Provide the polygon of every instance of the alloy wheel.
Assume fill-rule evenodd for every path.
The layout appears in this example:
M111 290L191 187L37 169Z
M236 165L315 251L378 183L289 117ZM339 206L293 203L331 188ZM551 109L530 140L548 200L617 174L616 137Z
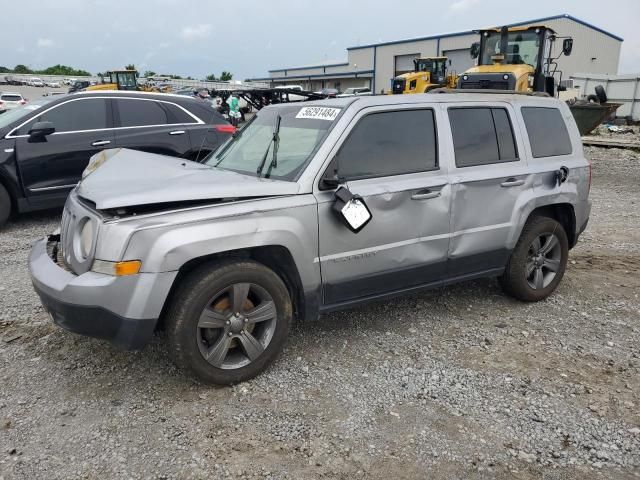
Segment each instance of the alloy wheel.
M525 274L528 283L531 288L537 290L545 288L552 283L561 267L562 251L561 245L557 236L552 233L545 233L537 237L531 244L528 251Z

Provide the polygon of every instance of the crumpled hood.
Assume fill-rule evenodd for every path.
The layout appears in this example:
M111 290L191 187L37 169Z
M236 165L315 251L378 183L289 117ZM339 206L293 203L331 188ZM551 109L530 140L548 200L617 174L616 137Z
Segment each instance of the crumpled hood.
M103 151L93 156L76 191L78 195L95 203L98 210L172 202L288 195L298 194L299 188L298 183L261 178L213 168L202 164L174 157L147 153L126 149L113 149Z

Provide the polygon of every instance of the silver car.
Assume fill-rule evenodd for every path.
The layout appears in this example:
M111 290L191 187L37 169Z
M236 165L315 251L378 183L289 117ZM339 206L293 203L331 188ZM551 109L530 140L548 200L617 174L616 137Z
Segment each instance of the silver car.
M107 339L123 348L140 349L158 328L165 329L176 364L208 383L229 384L249 379L264 370L281 351L293 320L312 320L328 312L391 296L482 277L497 277L505 293L523 301L542 301L556 289L565 272L568 254L587 225L589 214L590 166L583 153L580 136L568 107L558 100L527 95L462 93L355 97L266 107L241 131L201 163L127 150L108 150L95 156L66 203L60 230L35 244L29 262L34 287L55 323L77 333Z

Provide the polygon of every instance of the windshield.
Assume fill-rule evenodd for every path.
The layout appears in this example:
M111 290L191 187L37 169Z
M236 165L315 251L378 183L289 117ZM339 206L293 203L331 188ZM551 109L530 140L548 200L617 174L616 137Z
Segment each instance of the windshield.
M524 31L520 32L510 32L507 34L508 44L506 52L501 52L501 32L486 32L483 41L483 49L480 60L480 65L489 65L493 64L492 56L498 54L505 54L504 64L527 64L531 66L535 69L538 67L538 56L540 45L540 34L533 31Z
M206 159L205 163L212 166L255 176L265 154L267 159L262 172L262 176L286 180L293 180L323 140L341 110L337 108L315 106L311 107L287 107L267 108L260 111L252 122ZM277 161L272 163L274 144L274 132L279 114L280 126L278 134Z
M21 118L26 116L42 106L52 101L52 97L44 97L23 106L7 111L0 116L0 130L10 125Z

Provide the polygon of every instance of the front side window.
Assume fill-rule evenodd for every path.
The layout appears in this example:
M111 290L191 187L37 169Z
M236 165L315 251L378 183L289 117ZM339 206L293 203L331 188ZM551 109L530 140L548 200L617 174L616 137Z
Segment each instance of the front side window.
M571 141L564 121L560 112L557 108L535 107L522 107L522 113L534 158L567 155L572 153Z
M116 99L116 103L119 114L120 124L121 127L151 126L171 124L169 117L168 111L162 103L149 100L123 99Z
M246 174L292 181L302 169L322 142L336 120L340 110L339 108L310 106L311 107L284 107L262 109L251 122L236 135L224 144L204 162L213 167L235 171Z
M78 131L105 129L108 128L107 109L107 102L105 99L89 98L64 103L48 111L37 116L20 129L19 134L27 134L34 123L41 122L52 122L56 133Z
M502 108L479 107L450 108L448 112L453 136L456 165L458 168L514 161L518 160L516 145L507 111Z
M347 179L370 178L429 171L438 168L436 132L434 116L432 109L422 109L375 113L364 116L353 129L337 155L337 165L338 175Z

